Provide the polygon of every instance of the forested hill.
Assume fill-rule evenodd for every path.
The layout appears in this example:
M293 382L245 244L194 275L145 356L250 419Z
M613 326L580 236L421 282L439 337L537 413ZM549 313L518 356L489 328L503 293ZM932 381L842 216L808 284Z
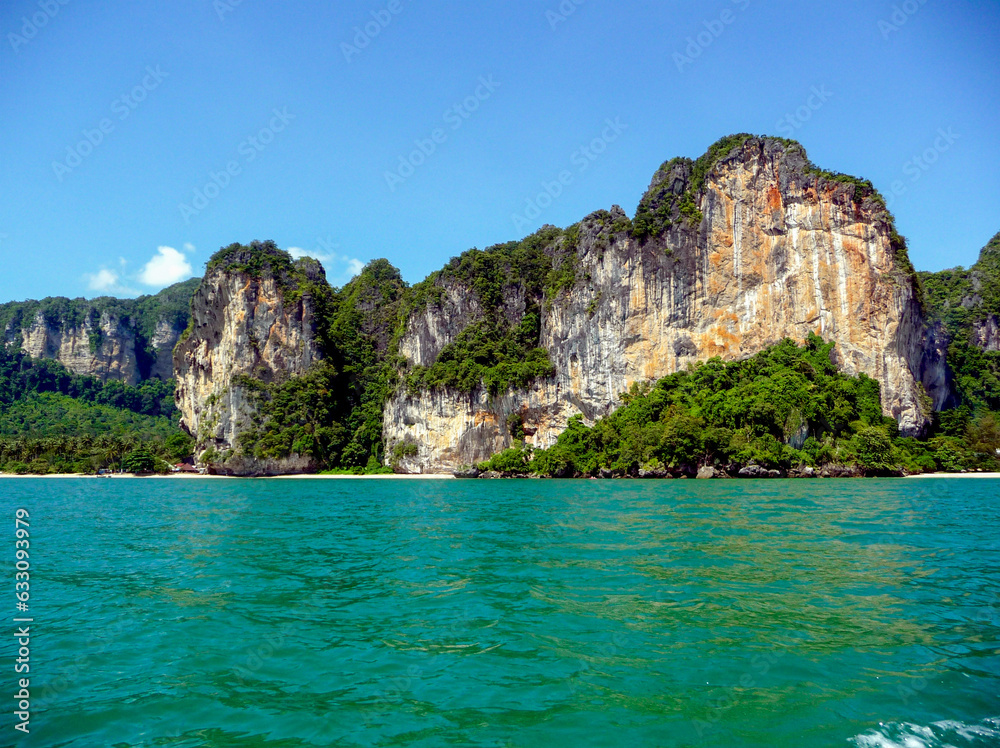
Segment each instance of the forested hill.
M169 287L156 294L130 299L103 297L92 299L56 297L0 304L0 337L7 346L21 347L33 357L57 360L75 374L92 376L102 381L119 380L132 385L149 378L172 379L172 349L189 322L191 297L201 281L195 278Z
M38 442L0 456L0 469L101 464L86 441L109 435L168 460L187 450L205 467L244 474L326 470L441 472L484 462L510 447L524 459L529 446L544 474L564 473L568 429L591 423L585 455L573 441L573 459L598 471L657 471L680 454L654 440L690 427L704 428L684 469L717 460L767 462L788 470L794 461L851 460L879 431L894 451L894 469L973 468L988 462L1000 405L1000 234L988 243L973 268L915 274L890 212L870 182L817 168L794 141L742 134L723 138L697 159L673 158L657 169L632 219L618 206L592 213L564 230L550 225L520 240L465 252L412 287L386 259L372 261L342 289L331 288L318 261L293 258L270 241L224 246L207 264L206 275L138 299L49 299L0 305L0 435L22 440L83 439L72 446ZM826 414L829 402L848 413L833 424L804 414ZM775 416L793 397L801 400L798 415ZM723 419L709 395L728 398ZM650 429L635 430L634 417L649 418ZM796 227L815 226L806 242ZM635 381L653 388L630 392Z
M91 473L101 469L140 469L164 471L171 464L190 456L194 442L179 427L179 416L173 401L174 380L150 379L135 387L116 381L102 382L94 378L73 374L57 361L30 358L21 351L0 345L0 471L20 473Z
M174 383L169 370L131 384L106 372L104 378L74 373L52 355L61 353L86 371L90 369L81 359L97 360L101 350L122 350L122 340L140 342L132 351L138 361L131 370L142 369L143 354L152 359L144 343L165 343L155 330L187 326L189 299L197 281L172 287L161 294L134 300L98 299L94 301L59 299L6 304L0 307L8 342L0 346L0 471L20 473L93 472L101 469L166 470L170 464L191 456L193 441L179 428L179 415L174 403ZM49 356L33 357L24 352L18 334L28 324L27 336L35 341L57 332L64 341L83 329L96 338L108 327L87 324L89 315L116 319L127 333L121 341L96 340L81 356L65 345L36 350Z
M961 417L965 418L984 409L1000 411L1000 232L981 250L978 262L968 269L959 267L934 273L918 273L924 292L924 304L926 315L945 329L949 340L947 359L952 373Z

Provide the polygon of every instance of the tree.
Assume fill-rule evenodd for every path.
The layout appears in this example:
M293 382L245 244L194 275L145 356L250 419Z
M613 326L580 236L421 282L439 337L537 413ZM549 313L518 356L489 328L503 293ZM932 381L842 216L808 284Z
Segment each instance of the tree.
M126 472L135 473L145 473L154 472L156 465L156 459L146 448L139 448L130 452L123 458L122 463L123 468Z
M891 440L883 429L876 427L866 427L859 430L855 438L858 465L863 468L866 472L877 473L889 472L895 469L892 461L893 446Z
M165 441L165 448L168 455L171 459L179 461L188 458L193 454L194 446L194 440L189 436L181 431L168 437Z
M977 452L994 453L1000 449L1000 417L995 413L987 413L968 426L968 442Z

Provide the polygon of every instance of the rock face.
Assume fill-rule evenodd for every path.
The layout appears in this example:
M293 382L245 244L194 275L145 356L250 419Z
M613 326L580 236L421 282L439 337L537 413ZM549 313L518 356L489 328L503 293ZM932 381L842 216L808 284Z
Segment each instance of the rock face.
M302 374L321 357L315 330L316 307L313 298L299 289L290 275L267 266L261 271L248 266L254 256L237 250L209 268L192 301L190 330L173 351L173 365L177 386L174 399L182 415L182 426L196 438L199 453L210 448L221 454L236 447L238 434L252 421L256 410L249 389L251 379L267 384ZM294 464L275 464L261 467L263 472L302 472L310 467L297 458ZM280 263L289 261L286 254L266 246L252 249L258 256L273 257ZM326 283L318 264L304 269L317 282ZM242 474L257 472L244 458L237 470Z
M21 329L22 347L27 354L34 358L56 359L74 374L92 376L102 381L119 380L134 386L139 380L136 353L136 338L134 328L130 321L112 313L106 312L87 317L80 326L70 327L54 323L38 312L29 327Z
M173 349L186 328L162 319L157 322L151 342L155 355L151 363L149 378L158 378L165 381L173 377Z
M690 161L671 162L658 170L640 208L663 222L654 233L637 239L620 207L592 215L581 223L575 254L575 283L549 300L542 315L541 343L554 363L555 376L491 397L482 387L469 394L441 388L412 392L402 387L387 403L383 428L387 452L402 443L415 443L418 452L398 464L408 472L444 472L483 460L512 444L507 425L510 414L520 414L531 445L548 448L576 413L589 423L611 411L632 383L655 380L689 364L716 356L728 360L744 358L786 338L802 341L812 332L837 341L838 365L849 374L865 373L881 383L883 408L908 435L920 432L929 420L931 405L941 407L949 396L943 346L923 322L906 253L880 200L855 183L816 174L801 148L770 139L750 138L721 155L699 182ZM473 288L445 284L439 299L410 315L399 349L409 365L428 365L481 311ZM504 314L515 321L524 310L524 298L514 286L505 290ZM677 210L688 194L694 197L684 216Z
M1000 319L995 315L990 315L981 320L976 320L973 324L971 334L971 342L980 348L985 351L1000 351Z
M168 288L155 295L129 299L100 298L88 301L84 299L48 298L41 301L11 302L0 306L0 330L7 345L21 346L27 354L35 358L53 359L61 363L74 374L92 376L104 382L116 380L132 385L149 378L169 379L173 376L172 350L187 324L190 299L198 280L194 279Z

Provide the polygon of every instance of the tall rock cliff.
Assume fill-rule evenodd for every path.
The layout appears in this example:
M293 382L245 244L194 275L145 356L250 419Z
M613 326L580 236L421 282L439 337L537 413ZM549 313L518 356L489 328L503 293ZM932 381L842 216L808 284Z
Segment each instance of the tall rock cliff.
M539 235L552 268L541 296L513 272L498 294L487 299L477 279L446 270L432 278L406 322L398 348L408 370L433 366L470 327L482 323L516 326L538 311L538 342L554 365L551 375L492 393L487 385L463 389L412 378L387 401L384 422L386 449L402 456L397 466L410 472L442 472L482 460L511 444L510 422L519 421L533 446L550 446L572 416L580 413L589 422L611 411L632 383L654 380L694 362L718 356L728 360L746 357L785 338L803 341L811 331L836 342L840 367L848 374L864 373L880 381L884 413L895 418L905 433L919 433L927 424L932 406L941 407L949 397L942 343L924 323L911 265L882 200L867 182L816 170L799 145L775 139L737 136L719 142L699 160L674 159L658 170L632 222L618 207L593 214L569 231L543 230Z
M974 408L985 407L992 410L1000 409L1000 232L981 250L978 261L970 268L957 267L933 273L923 272L919 274L924 293L924 308L933 325L936 337L948 351L949 368L954 374L955 403Z
M30 357L57 360L75 374L92 376L104 382L118 379L132 386L145 379L154 378L165 380L172 378L172 348L187 325L190 300L198 279L170 286L157 294L131 299L101 298L90 300L55 297L37 301L15 302L0 305L0 329L5 344L22 347Z
M128 319L110 311L88 314L78 326L65 325L59 320L48 319L39 311L27 326L20 330L22 348L31 357L57 360L75 374L92 376L102 381L120 380L130 385L138 384L139 376L135 350L136 346L135 331ZM8 329L7 334L16 332Z
M981 251L977 262L969 269L958 267L934 273L924 272L919 274L925 290L925 306L930 317L944 327L950 335L985 351L1000 351L1000 233L997 233Z
M234 244L215 254L192 301L190 326L173 351L174 373L177 380L176 403L182 414L182 425L196 438L198 451L206 460L226 462L238 448L238 436L251 427L257 414L253 394L256 383L271 384L305 373L322 355L317 339L315 298L308 290L309 284L327 285L322 269L315 261L294 262L271 242L246 245ZM295 457L265 468L265 472L293 472L310 469L309 459ZM253 466L243 466L238 472L258 472Z

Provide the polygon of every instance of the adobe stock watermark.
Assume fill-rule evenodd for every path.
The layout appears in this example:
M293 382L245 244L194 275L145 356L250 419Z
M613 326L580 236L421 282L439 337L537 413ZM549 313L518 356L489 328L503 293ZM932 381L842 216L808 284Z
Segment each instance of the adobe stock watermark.
M416 148L406 155L399 155L398 166L392 171L385 170L384 175L388 188L393 192L415 173L416 169L423 165L449 139L449 132L457 132L480 106L492 97L501 84L495 81L492 75L480 77L474 92L445 111L442 117L448 128L440 127L433 129L427 138L419 138L414 141Z
M908 177L908 181L893 180L887 193L887 207L891 207L896 199L908 191L908 184L915 184L961 137L952 127L939 129L931 145L904 163L902 169L903 174Z
M242 4L243 0L214 0L213 7L220 21L221 22L225 21L225 16L235 11L236 8Z
M983 624L996 624L1000 618L998 615L997 610L1000 605L1000 593L992 589L988 591L989 596L989 600L983 604L974 619L977 622Z
M802 105L797 108L793 113L787 114L776 123L776 128L785 138L792 138L796 132L810 120L815 112L822 108L825 103L833 96L833 92L829 91L824 83L818 87L812 86L810 94Z
M276 631L271 627L271 631L262 642L255 646L245 648L244 654L246 655L241 664L233 665L232 672L243 687L257 677L258 672L268 660L280 653L286 643L286 638L295 631L295 627L289 622L285 622Z
M568 169L561 170L554 179L541 182L542 190L535 196L526 198L524 212L511 214L511 219L517 231L521 231L528 227L563 194L565 188L572 184L577 175L585 173L594 162L598 160L611 144L618 140L629 127L623 123L620 117L605 120L606 125L599 136L594 138L587 144L580 147L572 153L569 160L575 171Z
M342 42L340 46L347 62L352 63L354 58L370 45L372 41L380 35L404 9L403 0L391 0L382 8L370 11L371 19L362 25L353 27L354 35L351 41L354 43Z
M906 0L900 4L896 4L892 6L892 12L887 21L884 19L878 21L878 28L882 35L884 40L888 40L891 34L899 32L908 21L914 15L926 4L927 0Z
M332 236L328 235L325 237L317 237L317 247L313 256L314 258L325 257L335 257L341 245L339 243L335 243Z
M94 128L82 130L83 139L72 146L67 146L65 158L61 160L53 160L52 167L54 174L60 183L64 181L65 177L81 165L105 140L115 130L116 124L109 116L100 120ZM110 107L111 112L119 122L125 121L132 113L169 75L158 66L152 67L146 66L146 74L137 85L111 102Z
M187 225L192 219L204 211L212 201L218 198L224 189L228 187L234 177L242 173L244 166L253 162L275 138L277 134L283 131L295 119L295 115L289 113L287 106L280 109L274 108L268 125L242 141L237 148L237 154L242 157L242 161L238 159L230 159L221 171L209 171L208 181L200 187L193 189L191 203L179 203L178 208Z
M22 17L22 24L19 34L10 31L7 36L15 54L22 47L27 44L36 37L41 29L47 26L50 21L59 13L60 7L68 4L70 0L40 0L36 3L39 10L34 12L30 17L26 15Z
M710 702L710 711L701 718L693 718L692 723L700 740L704 740L707 735L717 729L727 712L739 704L744 693L760 686L760 679L765 678L773 666L777 664L797 643L793 640L783 638L775 641L767 652L755 654L750 661L750 666L740 676L736 684L722 689L722 694Z
M115 618L91 632L81 648L79 646L72 661L61 666L58 671L50 672L47 682L36 705L40 709L49 708L53 704L75 684L81 675L93 669L95 659L115 650L116 642L127 628L141 625L145 619L145 612L130 602L126 602L124 606L117 608Z
M588 0L562 0L555 10L547 10L545 16L552 30L556 30L560 23L565 23L577 10L581 6Z
M375 724L377 719L388 713L394 712L404 700L406 695L419 683L427 669L414 664L407 667L406 672L383 681L384 686L378 689L373 703L366 707L362 719L365 727L370 728ZM468 606L464 606L461 615L452 618L450 624L444 629L445 633L457 639L474 619ZM428 658L425 662L427 668L436 670L445 654L439 653Z
M582 687L595 688L593 669L587 660L582 658L578 660L579 669L568 678L567 685L570 695L576 695ZM616 632L608 638L608 641L597 648L597 654L609 659L617 656L622 649L631 643L627 634L622 632Z
M687 45L684 49L684 54L676 51L673 56L673 60L679 72L682 72L691 65L724 33L725 29L736 21L738 15L731 9L727 8L720 13L719 18L703 21L704 30L693 36L686 37ZM744 11L751 5L751 0L731 0L731 4L737 7L739 11Z

